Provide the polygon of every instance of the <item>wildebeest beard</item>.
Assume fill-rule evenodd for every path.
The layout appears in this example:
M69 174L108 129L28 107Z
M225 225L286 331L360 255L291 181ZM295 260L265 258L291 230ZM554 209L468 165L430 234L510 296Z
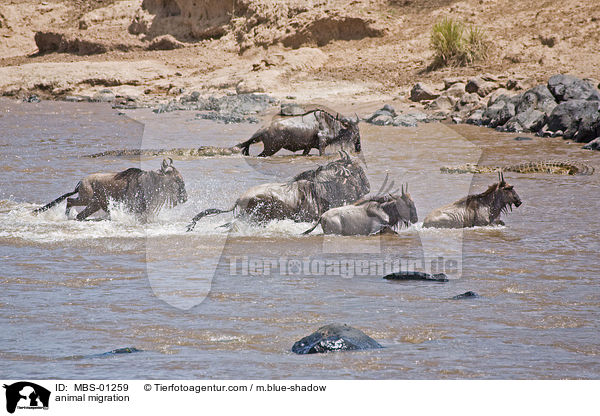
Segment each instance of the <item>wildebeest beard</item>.
M167 181L163 174L153 171L143 171L136 168L132 168L118 174L123 177L127 176L128 180L124 198L124 203L129 210L137 214L156 214L159 210L165 206L171 208L176 205L178 196L168 186L171 181Z

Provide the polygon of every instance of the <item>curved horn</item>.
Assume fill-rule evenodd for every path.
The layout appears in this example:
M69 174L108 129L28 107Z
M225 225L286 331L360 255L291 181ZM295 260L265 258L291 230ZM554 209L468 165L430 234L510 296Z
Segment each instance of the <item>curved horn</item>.
M501 173L501 180L503 184L505 182L502 170Z
M356 112L355 114L356 120L356 124L360 123L358 122L360 121L358 116Z
M389 172L386 172L386 177L385 177L383 182L378 193L385 193L385 191L389 176Z
M171 166L172 168L173 164L173 159L170 157L168 157L169 162L169 166Z
M404 184L401 184L401 191L402 195L405 195L405 191Z
M341 152L343 152L345 154L345 158L347 161L351 161L351 159L347 152L346 151L342 149Z
M161 172L165 172L169 165L168 164L167 160L165 159L163 159L161 166Z

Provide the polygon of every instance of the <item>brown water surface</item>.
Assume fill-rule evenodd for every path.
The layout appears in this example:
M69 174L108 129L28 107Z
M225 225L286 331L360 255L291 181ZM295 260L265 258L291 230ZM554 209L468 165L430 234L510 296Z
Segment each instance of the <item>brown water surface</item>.
M218 226L233 220L228 214L203 219L193 233L185 233L186 223L203 208L229 208L246 188L265 182L284 182L300 171L323 164L328 158L279 155L267 160L237 156L174 160L185 179L190 200L144 224L116 207L109 221L79 223L65 218L64 203L36 217L30 210L74 189L79 179L92 172L121 170L133 166L157 170L162 159L87 158L82 155L120 148L195 147L202 145L230 146L251 135L257 125L224 125L196 119L192 112L155 114L147 110L132 110L123 115L105 105L45 102L34 104L0 101L0 279L1 379L36 378L366 378L370 379L469 378L598 378L600 372L599 205L600 177L505 173L524 203L504 218L506 227L484 227L467 230L423 230L420 222L392 237L324 237L318 229L310 236L299 235L311 225L280 221L261 228L236 221L230 231ZM480 192L497 179L495 175L441 175L440 166L476 162L499 165L542 159L569 159L587 162L599 169L598 155L558 139L513 140L513 136L478 127L426 124L414 129L361 125L365 169L375 192L387 174L399 184L407 182L421 222L429 211L471 192ZM341 321L362 329L386 347L382 350L307 356L291 354L292 343L324 324ZM362 267L361 261L410 264L426 259L427 268L440 256L451 279L448 283L393 282L382 279L383 270ZM98 358L90 355L132 345L145 352ZM450 300L452 296L471 290L482 296L476 299ZM319 268L328 261L341 267L334 275Z

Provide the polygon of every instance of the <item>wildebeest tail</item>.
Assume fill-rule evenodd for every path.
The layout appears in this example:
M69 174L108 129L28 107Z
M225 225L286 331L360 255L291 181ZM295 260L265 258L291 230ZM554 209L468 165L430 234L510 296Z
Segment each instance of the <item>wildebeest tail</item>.
M32 213L37 214L46 211L56 205L60 203L68 197L73 195L79 192L79 188L81 184L81 182L79 182L76 187L74 191L66 193L62 195L56 199L40 208L35 209Z
M235 207L235 206L228 210L212 209L207 209L201 212L194 217L191 222L188 226L187 228L187 232L189 232L193 230L197 222L202 218L209 215L213 215L225 213L233 211Z
M250 145L261 142L262 140L263 132L264 134L263 129L260 129L252 135L251 138L244 142L238 144L233 147L236 147L241 149L242 156L243 155L248 156L249 154L249 149Z
M319 219L314 226L307 230L302 233L304 235L306 235L312 232L321 222L321 218L319 218Z

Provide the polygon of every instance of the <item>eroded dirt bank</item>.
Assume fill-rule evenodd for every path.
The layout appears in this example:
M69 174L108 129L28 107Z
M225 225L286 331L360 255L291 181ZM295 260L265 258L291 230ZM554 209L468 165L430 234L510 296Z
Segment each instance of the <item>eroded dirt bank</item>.
M549 0L542 4L536 1L448 0L413 1L409 0L259 0L168 0L24 1L8 0L0 7L0 91L3 95L20 98L35 94L43 98L92 97L108 87L116 97L124 97L137 104L166 102L194 91L215 95L264 91L278 98L293 97L299 101L326 101L333 104L394 102L399 106L415 105L409 99L411 87L419 80L434 89L443 90L445 78L461 77L465 81L474 75L487 74L519 91L547 81L550 75L568 73L584 78L600 79L600 55L596 52L600 38L600 9L591 2ZM431 26L445 15L482 27L493 44L493 52L486 62L464 68L426 69L434 57L429 42Z

